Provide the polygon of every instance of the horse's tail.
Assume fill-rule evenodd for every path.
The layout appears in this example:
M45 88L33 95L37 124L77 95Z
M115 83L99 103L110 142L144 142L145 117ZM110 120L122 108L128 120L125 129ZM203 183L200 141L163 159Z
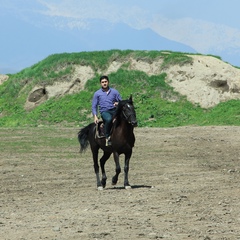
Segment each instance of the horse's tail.
M89 134L91 127L92 124L89 124L89 125L81 129L78 133L78 140L80 144L80 151L81 153L86 150L89 145L89 138L88 140Z

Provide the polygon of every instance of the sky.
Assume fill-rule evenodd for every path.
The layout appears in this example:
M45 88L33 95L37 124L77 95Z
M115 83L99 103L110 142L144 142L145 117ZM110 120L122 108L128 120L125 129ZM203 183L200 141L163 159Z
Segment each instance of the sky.
M83 51L106 50L106 46L101 45L106 39L105 31L115 28L119 31L119 25L124 26L121 30L120 37L114 39L115 43L114 47L121 49L122 47L121 42L126 41L130 44L135 38L128 38L129 31L134 31L139 33L147 29L151 31L151 38L153 33L157 36L189 46L198 53L216 55L233 65L240 66L240 30L240 13L239 15L240 4L240 0L0 0L0 73L5 73L17 71L30 66L42 60L51 54L65 52L78 52ZM116 35L116 30L111 32ZM124 33L127 28L128 32Z

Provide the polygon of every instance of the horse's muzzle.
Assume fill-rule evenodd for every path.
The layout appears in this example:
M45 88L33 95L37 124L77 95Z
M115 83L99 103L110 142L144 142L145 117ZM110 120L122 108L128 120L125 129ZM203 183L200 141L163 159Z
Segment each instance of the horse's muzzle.
M137 127L138 125L137 121L131 121L131 125L134 127Z

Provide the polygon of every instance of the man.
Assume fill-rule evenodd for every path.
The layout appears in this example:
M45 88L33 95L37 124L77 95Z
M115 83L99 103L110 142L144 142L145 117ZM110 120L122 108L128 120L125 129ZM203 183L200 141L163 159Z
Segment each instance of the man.
M92 104L92 112L94 119L96 125L99 121L97 114L99 109L101 116L102 119L104 123L104 128L106 140L106 146L112 145L111 144L110 133L112 125L112 120L116 110L116 106L118 105L118 102L122 100L122 99L119 93L116 89L112 88L109 87L109 80L108 76L101 76L100 79L101 88L95 92L93 97Z

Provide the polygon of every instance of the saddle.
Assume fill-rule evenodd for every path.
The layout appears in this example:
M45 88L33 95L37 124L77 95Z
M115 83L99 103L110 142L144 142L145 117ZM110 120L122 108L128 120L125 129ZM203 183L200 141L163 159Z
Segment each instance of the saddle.
M104 129L104 123L103 121L99 121L96 125L95 133L95 137L98 138L105 138ZM110 135L111 134L113 130L113 125L110 131ZM115 120L116 119L113 119L113 123Z
M96 126L96 135L95 133L96 137L97 138L105 138L104 129L104 125L103 121L101 121L97 123Z

